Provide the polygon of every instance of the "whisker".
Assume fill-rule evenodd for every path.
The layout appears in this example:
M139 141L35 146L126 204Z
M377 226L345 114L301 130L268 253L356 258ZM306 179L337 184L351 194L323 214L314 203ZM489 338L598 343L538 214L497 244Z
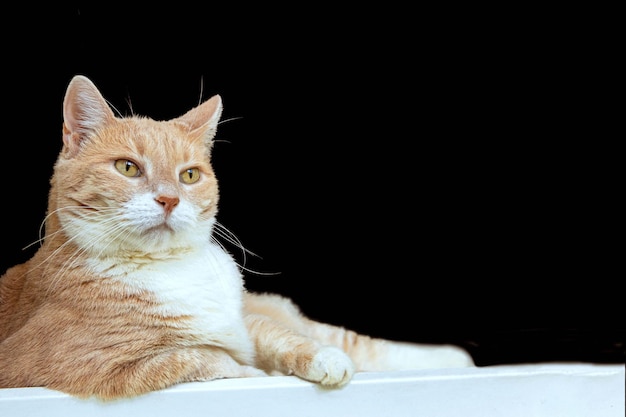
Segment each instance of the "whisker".
M48 292L52 291L57 287L57 283L61 281L68 271L74 267L81 254L94 247L96 243L100 243L109 238L108 242L113 242L115 237L118 237L122 234L116 232L123 232L127 229L119 222L119 210L107 208L100 208L95 215L99 217L98 221L101 225L114 224L113 228L106 229L106 234L91 238L91 241L85 246L78 246L72 254L66 255L66 258L50 286ZM36 269L49 262L62 252L64 248L68 246L86 233L84 232L71 237L59 247L54 250L48 257L32 268L32 270ZM99 251L98 257L108 246L108 244ZM75 210L77 206L63 208L70 210ZM90 211L89 215L94 217L94 213ZM88 208L93 210L93 207Z
M231 244L241 250L245 257L246 253L256 257L261 258L260 256L244 247L242 243L236 235L216 220L215 225L216 226L214 230L217 235Z
M218 125L220 125L224 123L233 121L243 119L243 116L238 116L240 117L233 117L226 119L224 119L218 122Z
M202 75L200 78L200 87L199 96L199 100L197 105L199 105L201 104L203 100L204 84L204 78Z
M279 275L281 272L276 272L272 273L253 270L245 266L247 259L245 254L249 254L258 258L262 259L260 256L244 247L244 246L237 236L227 228L216 220L214 231L214 236L211 237L212 241L222 248L223 250L227 250L222 243L216 238L220 238L224 240L242 251L243 261L242 263L237 262L237 264L242 271L259 275Z
M123 117L122 113L108 100L106 100L107 104L116 112L119 117ZM130 98L130 96L127 100L127 103L131 112L132 115L133 113L132 104Z
M80 206L68 206L59 208L47 214L40 224L38 232L38 239L30 243L22 248L23 251L38 243L41 244L45 239L44 233L45 225L48 219L52 216L61 211L69 210L82 209L97 209L101 214L104 210L108 210L112 211L117 209L113 209L106 207L99 207L99 208ZM62 231L60 230L56 231L56 232L48 234L48 238L49 237L53 236Z

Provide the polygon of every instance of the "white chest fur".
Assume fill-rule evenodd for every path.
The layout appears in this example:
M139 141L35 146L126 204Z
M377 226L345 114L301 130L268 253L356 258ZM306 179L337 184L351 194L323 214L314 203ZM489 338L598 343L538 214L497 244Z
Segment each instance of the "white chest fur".
M191 316L189 331L207 343L214 345L234 347L246 351L249 343L241 312L242 302L243 281L239 270L233 259L218 246L210 244L200 250L167 257L143 256L131 256L120 258L99 259L91 262L91 266L99 275L113 279L123 283L132 291L148 291L156 296L158 303L155 312L167 317L180 316Z

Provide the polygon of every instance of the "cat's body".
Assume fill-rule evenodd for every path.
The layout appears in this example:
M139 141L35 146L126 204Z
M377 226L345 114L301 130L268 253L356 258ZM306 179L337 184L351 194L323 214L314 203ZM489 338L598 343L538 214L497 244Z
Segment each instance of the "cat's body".
M305 318L290 300L276 295L248 293L237 263L212 236L226 231L216 222L218 185L209 159L222 107L220 96L215 96L178 118L166 122L139 117L116 118L97 88L86 77L76 76L68 86L64 103L63 148L56 163L50 189L44 241L36 254L26 263L12 267L0 279L0 388L12 387L45 386L83 397L94 396L105 399L134 396L182 382L275 374L292 374L323 385L339 387L347 383L355 371L470 366L473 360L464 350L454 346L408 344L377 339Z

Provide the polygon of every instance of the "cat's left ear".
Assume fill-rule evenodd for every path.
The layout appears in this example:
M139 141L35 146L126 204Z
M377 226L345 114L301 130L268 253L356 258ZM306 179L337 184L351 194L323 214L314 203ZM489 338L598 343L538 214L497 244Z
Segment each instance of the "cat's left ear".
M220 95L215 95L203 103L192 109L183 115L173 120L174 122L184 124L191 135L197 136L202 138L207 146L211 146L213 138L215 137L219 120L222 112L222 101Z

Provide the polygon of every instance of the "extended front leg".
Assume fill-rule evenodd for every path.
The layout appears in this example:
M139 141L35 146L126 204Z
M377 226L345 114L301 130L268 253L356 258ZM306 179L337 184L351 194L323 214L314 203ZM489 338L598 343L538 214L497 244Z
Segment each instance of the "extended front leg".
M285 375L295 375L303 379L327 386L340 387L349 382L354 373L354 366L350 358L339 348L332 346L325 346L312 339L297 332L265 316L256 314L249 314L246 318L246 324L255 346L256 354L256 366L270 373L277 371Z

